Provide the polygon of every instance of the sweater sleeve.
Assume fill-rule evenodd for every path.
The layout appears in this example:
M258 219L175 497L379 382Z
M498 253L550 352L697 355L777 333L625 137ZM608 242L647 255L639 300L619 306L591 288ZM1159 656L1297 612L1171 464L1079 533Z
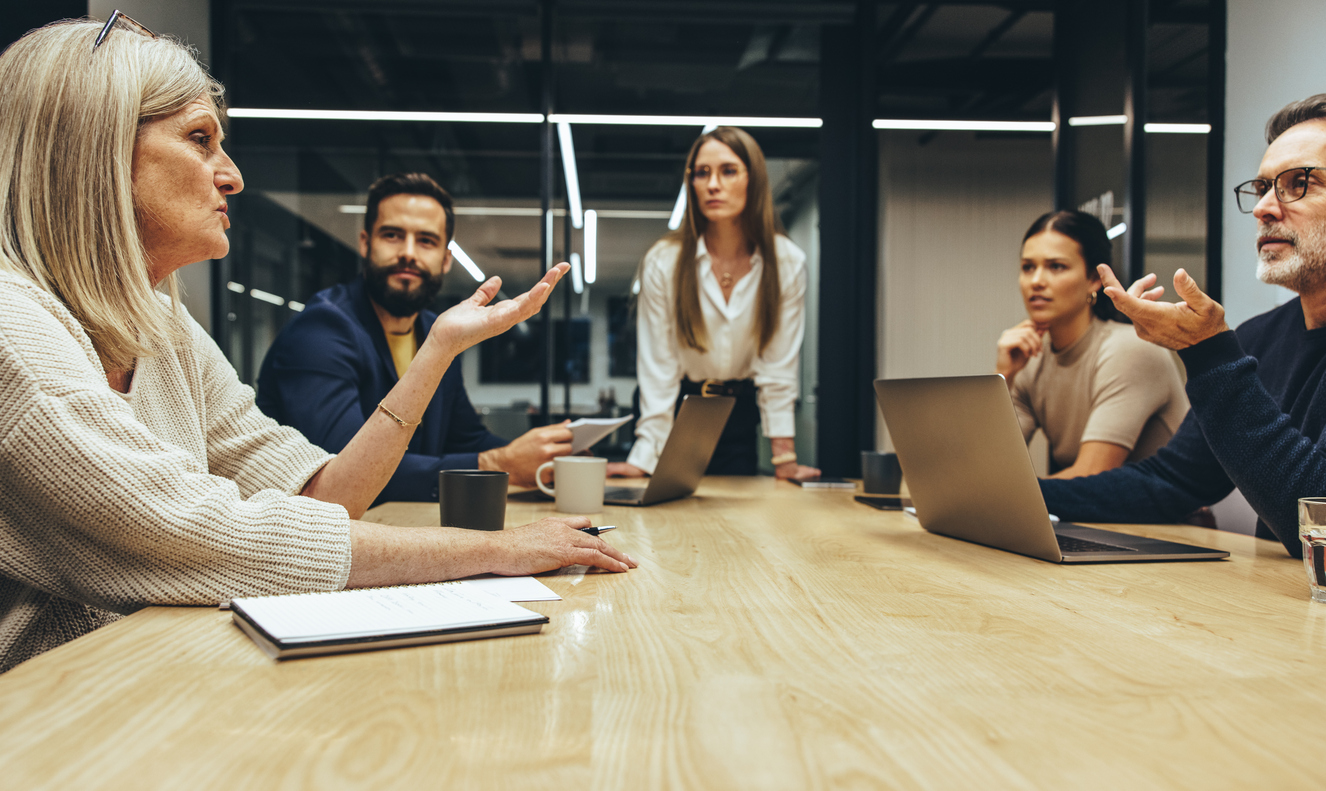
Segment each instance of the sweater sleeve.
M0 451L0 575L62 598L123 614L146 604L212 604L238 595L338 589L346 584L350 565L348 517L341 507L301 497L290 497L274 487L244 495L237 481L211 473L197 456L161 440L134 416L132 409L106 385L104 373L72 318L37 298L0 294ZM291 484L312 464L275 481ZM178 394L186 402L197 394Z
M1189 372L1187 392L1192 405L1191 414L1203 429L1213 454L1265 524L1293 556L1301 558L1301 545L1298 535L1297 499L1326 492L1326 454L1321 445L1323 437L1306 437L1282 411L1257 375L1258 361L1245 353L1235 333L1230 330L1179 352Z

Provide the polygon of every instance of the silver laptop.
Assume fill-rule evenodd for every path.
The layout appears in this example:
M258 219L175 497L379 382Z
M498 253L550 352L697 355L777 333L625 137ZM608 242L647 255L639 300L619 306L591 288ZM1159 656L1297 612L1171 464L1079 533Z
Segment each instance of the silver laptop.
M874 382L878 399L920 522L925 530L1057 563L1205 560L1228 558L1227 552L1064 523L1054 525L1049 516L1004 379L999 374L967 377L883 380Z
M605 488L604 503L613 505L646 506L693 495L700 482L716 448L720 436L735 403L735 398L723 396L710 397L686 396L683 401L653 474L646 487L609 487Z

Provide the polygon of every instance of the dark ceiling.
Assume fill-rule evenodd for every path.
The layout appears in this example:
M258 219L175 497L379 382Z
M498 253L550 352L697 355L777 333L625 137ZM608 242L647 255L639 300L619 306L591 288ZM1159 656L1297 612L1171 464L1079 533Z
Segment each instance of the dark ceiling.
M542 80L538 3L529 1L285 2L219 0L214 4L213 59L236 107L539 112ZM556 112L703 115L818 116L821 25L851 21L852 3L721 0L562 0L556 4L554 47ZM1051 113L1053 16L1051 0L1005 0L1001 2L882 2L877 8L877 117L1047 120ZM235 120L232 140L240 151L297 146L302 155L299 190L362 191L335 168L315 166L319 156L359 150L380 171L419 167L439 173L459 195L526 197L537 194L539 138L536 126L477 124L309 123ZM682 158L698 129L669 127L576 126L576 145L586 199L670 199L676 192ZM1207 0L1153 0L1149 51L1151 120L1206 121ZM814 130L757 130L769 157L816 158L818 135Z

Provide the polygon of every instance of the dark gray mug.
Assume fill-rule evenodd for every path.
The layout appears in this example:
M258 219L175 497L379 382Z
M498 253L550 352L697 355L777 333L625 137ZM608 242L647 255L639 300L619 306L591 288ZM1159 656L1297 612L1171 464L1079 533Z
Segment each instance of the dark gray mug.
M474 470L441 470L439 474L439 500L441 525L471 529L495 531L504 529L505 511L509 477L507 472Z
M863 492L870 494L899 494L901 485L902 473L896 454L873 451L862 451L861 458L863 485Z

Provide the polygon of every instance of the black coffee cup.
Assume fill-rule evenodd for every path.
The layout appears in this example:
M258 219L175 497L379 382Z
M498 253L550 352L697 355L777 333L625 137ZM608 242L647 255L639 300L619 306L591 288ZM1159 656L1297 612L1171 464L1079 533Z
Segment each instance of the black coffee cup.
M509 477L507 472L474 470L441 470L439 474L439 501L441 522L443 526L492 531L503 530Z
M873 451L862 451L861 459L864 494L898 494L901 488L902 472L896 454Z

